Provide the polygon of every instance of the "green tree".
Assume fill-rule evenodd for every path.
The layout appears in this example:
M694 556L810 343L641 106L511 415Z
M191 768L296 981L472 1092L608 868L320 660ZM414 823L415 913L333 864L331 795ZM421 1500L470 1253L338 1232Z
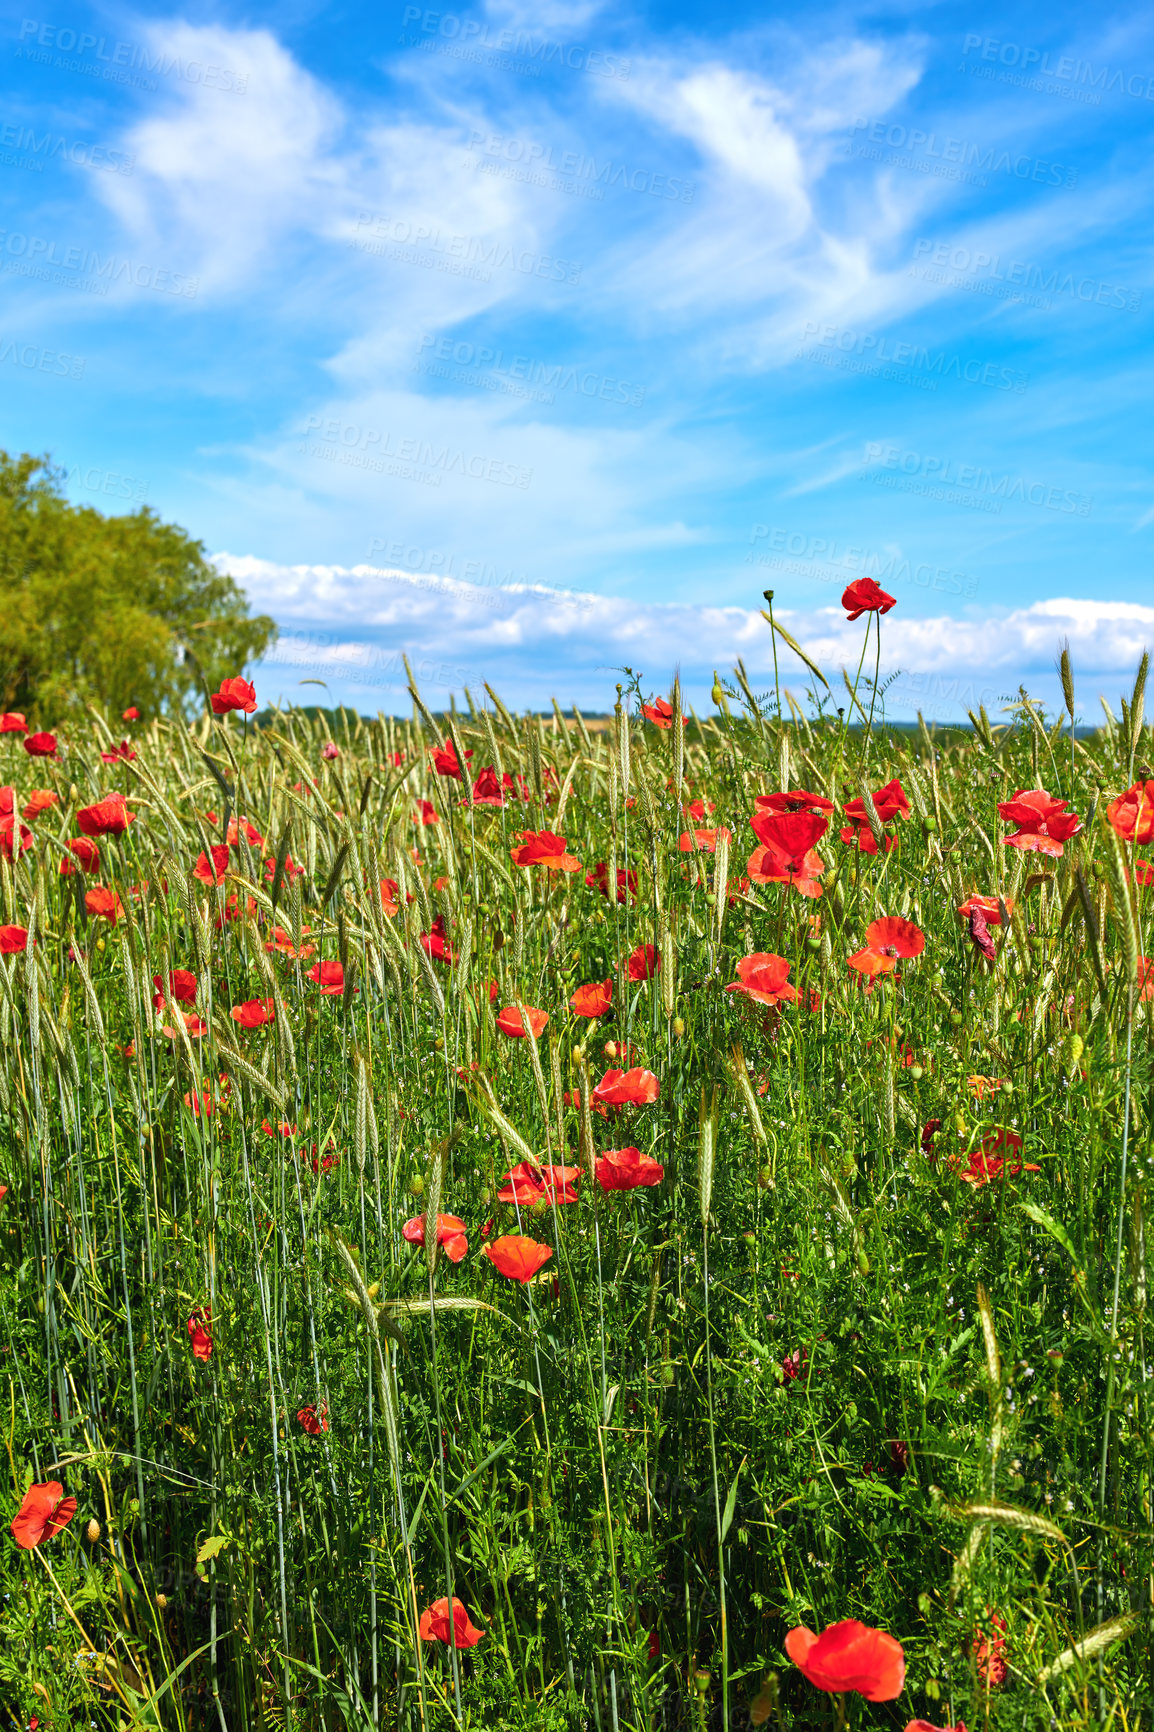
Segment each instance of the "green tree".
M62 491L63 473L45 457L11 457L0 449L0 708L23 711L33 726L48 726L90 700L117 711L134 704L146 713L194 710L221 681L261 656L276 636L276 624L269 616L251 616L242 589L205 559L203 544L145 507L129 515L107 517L91 507L70 505Z

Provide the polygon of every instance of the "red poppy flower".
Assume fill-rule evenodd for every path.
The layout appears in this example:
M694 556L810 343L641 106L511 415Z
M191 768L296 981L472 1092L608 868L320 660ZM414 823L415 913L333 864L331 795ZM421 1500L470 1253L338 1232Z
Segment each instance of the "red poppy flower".
M305 1432L311 1436L316 1436L329 1430L328 1411L326 1404L322 1404L318 1407L309 1405L297 1411L296 1417Z
M211 1306L195 1308L186 1323L194 1357L205 1362L211 1357L213 1349Z
M783 958L773 953L753 953L739 960L737 964L738 981L727 985L726 991L739 993L755 1002L773 1006L786 1002L796 1002L799 998L798 989L788 982L790 964Z
M1154 781L1135 783L1106 806L1106 817L1121 840L1136 841L1142 846L1154 839Z
M13 860L17 854L25 852L32 846L33 836L31 830L11 814L0 816L0 855L9 860Z
M251 1030L261 1027L275 1020L275 1004L272 997L247 1001L231 1009L230 1015L241 1027Z
M714 802L706 802L699 798L682 807L685 817L691 820L704 821L707 814L712 814L716 808ZM672 787L672 781L667 785Z
M647 1657L652 1662L660 1657L660 1639L658 1629L654 1629L649 1632L647 1642Z
M482 1252L506 1278L526 1284L553 1255L552 1249L529 1238L518 1235L507 1235L483 1246Z
M964 1722L959 1722L956 1726L948 1728L940 1728L921 1718L907 1722L904 1732L967 1732Z
M866 931L867 947L881 954L899 958L909 959L921 955L925 944L924 934L912 921L896 916L888 916L871 922Z
M481 770L472 787L472 799L474 804L502 807L506 804L502 783L498 779L495 766L487 766ZM507 772L504 778L504 786L512 787L512 778Z
M171 971L168 983L168 997L170 1001L180 1004L192 1004L195 1000L198 984L196 975L192 971L177 968ZM165 1001L164 984L161 974L153 975L153 983L155 990L153 1001L154 1008L159 1009L163 1007Z
M452 1602L452 1627L450 1631L449 1602L447 1597L442 1597L425 1610L419 1621L419 1635L422 1640L438 1640L447 1644L452 1639L454 1646L459 1649L470 1648L482 1639L484 1632L473 1627L464 1606L455 1596Z
M529 1161L522 1161L503 1176L498 1194L498 1201L525 1207L540 1201L551 1201L559 1205L575 1203L577 1199L575 1188L580 1176L580 1168L554 1164L539 1165Z
M499 1031L511 1038L525 1038L531 1029L534 1038L539 1038L549 1020L548 1013L528 1006L515 1005L503 1008L496 1018L496 1025Z
M211 859L202 851L199 855L192 875L203 884L215 887L223 884L229 865L229 847L224 844L212 844L211 849Z
M633 1068L624 1072L618 1069L608 1069L593 1091L591 1100L594 1105L650 1104L658 1099L660 1088L659 1080L654 1074L643 1068Z
M719 841L732 842L732 834L727 827L707 828L695 828L690 832L682 833L679 838L679 847L681 852L700 852L715 853Z
M272 939L265 944L266 951L280 953L294 960L304 959L314 954L317 947L303 943L298 951L294 948L292 936L280 926L274 926ZM312 929L308 926L302 926L302 936Z
M673 710L668 701L659 697L654 705L642 704L643 715L651 722L660 729L665 730L672 727Z
M613 991L612 979L600 983L591 983L578 987L569 1000L570 1007L577 1015L590 1018L598 1018L608 1013L612 1005Z
M1001 926L1001 912L998 898L994 896L983 896L973 893L957 909L958 916L968 920L975 911L981 912L987 924ZM1008 913L1013 914L1014 901L1010 898L1004 898Z
M17 712L5 712L0 717L0 734L15 732L24 734L28 733L28 725L24 715Z
M1004 1682L1008 1674L1008 1664L1005 1658L1007 1624L997 1612L988 1612L992 1630L988 1636L979 1629L975 1633L971 1646L979 1678L989 1688L999 1687Z
M93 805L79 810L76 815L76 823L83 836L92 837L107 835L122 835L136 815L128 810L125 796L115 792Z
M87 891L85 897L86 909L91 916L107 918L114 926L123 916L123 907L117 894L104 887L97 886Z
M432 803L424 799L419 799L418 804L419 811L413 815L412 823L429 826L439 823L439 817Z
M825 865L815 850L815 845L828 830L829 820L824 816L806 812L776 812L755 811L749 822L762 845L754 850L747 863L747 871L753 883L783 882L791 885L808 898L817 898L823 893L820 879Z
M778 792L767 795L758 795L755 799L755 809L769 813L782 813L806 811L818 814L832 815L835 809L834 803L823 796L804 790L796 790L791 792Z
M843 593L840 603L847 611L849 621L855 621L865 612L888 613L896 604L896 599L884 592L872 578L862 578L849 585Z
M876 977L895 973L897 964L894 957L866 947L847 958L847 966L859 973L868 984Z
M186 1032L190 1038L199 1038L208 1032L208 1025L196 1012L178 1012ZM166 1038L173 1039L177 1038L177 1031L174 1027L163 1026L161 1032Z
M2 925L0 929L0 954L7 955L20 953L26 949L28 933L26 928L16 925Z
M521 867L542 864L555 871L571 872L581 870L581 862L566 852L566 838L547 830L536 832L527 831L518 832L523 845L510 851L513 862Z
M430 753L435 771L439 775L463 780L452 737L445 740L444 748L431 748ZM465 750L466 763L474 755L470 749Z
M335 761L340 755L340 749L334 742L330 741L324 744L321 749L321 757L326 761Z
M135 706L131 706L122 713L122 721L133 721L139 719L140 715L139 709Z
M51 790L32 790L27 802L22 809L22 817L29 822L33 822L45 811L59 804L59 796Z
M222 1073L220 1077L220 1086L215 1106L208 1078L204 1078L200 1094L194 1090L184 1094L183 1099L184 1103L194 1118L211 1117L216 1107L221 1105L227 1100L229 1092L229 1078Z
M342 994L344 989L344 970L340 961L320 961L308 973L308 979L320 986L322 995L332 996Z
M453 1263L460 1263L467 1252L467 1240L464 1221L454 1215L437 1213L437 1242ZM425 1215L407 1220L402 1230L403 1236L407 1242L423 1246L425 1239Z
M234 676L223 681L218 692L212 695L210 700L213 713L219 716L238 709L247 715L254 714L258 708L254 686L239 676Z
M635 982L644 982L660 971L660 956L654 946L642 944L636 947L629 957L627 962L628 978Z
M627 897L635 900L638 886L638 875L636 870L627 870L619 868L616 873L616 900L619 905L625 904ZM586 885L597 890L608 900L609 896L609 867L605 861L597 863L592 872L586 874Z
M420 934L419 941L422 947L431 958L445 962L448 967L454 965L457 960L457 954L448 941L445 932L444 917L439 915L435 919L429 932Z
M1064 842L1079 832L1082 826L1077 814L1067 809L1067 802L1040 790L1018 790L1010 801L998 802L997 811L1004 821L1019 826L1014 833L1005 837L1005 844L1026 852L1035 851L1054 857L1062 856Z
M968 925L970 938L977 949L992 963L997 960L997 951L989 932L986 916L981 907L973 906L969 915Z
M396 880L389 878L379 880L379 887L381 899L382 909L387 918L393 919L399 911L399 904L396 899L399 892L399 887Z
M1023 1163L1015 1159L1022 1147L1022 1138L1015 1133L1002 1128L984 1137L978 1148L971 1153L967 1169L960 1174L962 1181L980 1188L1004 1175L1016 1179L1023 1171L1040 1172L1039 1164ZM1007 1157L1012 1163L1007 1167Z
M100 753L101 761L107 764L112 765L122 761L134 761L138 755L131 748L127 740L122 740L119 746L113 746L110 751Z
M25 750L30 756L39 757L55 757L57 753L57 737L47 732L39 732L31 735L24 739L23 744Z
M650 1156L642 1154L636 1147L607 1150L595 1163L595 1176L602 1189L606 1192L630 1190L659 1184L664 1177L664 1167Z
M231 893L227 898L223 912L214 916L213 926L216 931L221 931L226 924L246 915L255 919L257 915L257 905L252 897L247 897L242 905L236 893Z
M26 1492L17 1515L9 1526L18 1547L32 1550L64 1529L75 1516L78 1501L73 1497L64 1498L62 1485L55 1481L31 1485Z
M71 839L65 844L83 871L90 873L99 868L99 850L95 841L84 837ZM60 863L59 875L70 876L75 874L77 866L67 859Z
M261 1129L269 1138L279 1135L286 1139L294 1137L297 1133L297 1126L284 1121L275 1127L266 1119L262 1120Z
M854 1691L873 1702L893 1700L899 1696L904 1685L905 1663L902 1645L888 1633L868 1627L855 1620L845 1620L829 1627L818 1636L803 1626L789 1631L785 1640L786 1652L812 1685L821 1690L834 1693Z
M248 819L237 820L235 817L230 821L225 841L233 848L239 847L240 830L242 826L246 840L250 846L258 850L264 847L264 838Z

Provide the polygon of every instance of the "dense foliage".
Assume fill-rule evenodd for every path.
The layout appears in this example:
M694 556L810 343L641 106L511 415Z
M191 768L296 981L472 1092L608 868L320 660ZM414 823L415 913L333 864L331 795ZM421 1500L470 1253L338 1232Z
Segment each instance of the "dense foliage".
M408 722L275 714L247 724L245 682L229 681L220 716L117 724L77 723L39 760L0 735L15 807L0 853L0 1383L9 1479L0 1495L0 1694L15 1724L184 1727L629 1728L861 1725L1150 1726L1154 1673L1147 1215L1154 1097L1142 932L1149 917L1143 795L1129 837L1115 805L1148 748L1139 693L1119 725L1076 741L1025 699L1007 725L949 737L856 731L725 694L715 721L683 721L678 701L619 706L607 729L485 710ZM904 1693L877 1703L822 1693L785 1655L787 1633L852 1618L899 1641Z
M272 619L249 616L243 591L204 559L203 546L144 506L128 515L106 517L93 508L72 506L62 494L62 474L45 459L24 455L16 459L0 450L0 706L26 714L34 726L51 726L92 700L117 713L132 705L152 713L203 704L206 688L265 650L275 634Z

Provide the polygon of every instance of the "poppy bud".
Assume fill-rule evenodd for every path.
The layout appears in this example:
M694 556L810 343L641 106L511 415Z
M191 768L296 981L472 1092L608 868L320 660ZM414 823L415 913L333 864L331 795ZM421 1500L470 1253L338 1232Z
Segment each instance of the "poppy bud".
M105 942L103 938L98 938L96 944L96 948L98 952L103 953L105 949Z
M719 683L715 683L711 690L711 699L715 706L721 707L723 700L723 693Z
M161 1593L156 1595L156 1605L158 1609L162 1611L166 1610L168 1603L168 1599L165 1594Z
M91 1544L96 1544L99 1540L101 1536L101 1528L99 1522L94 1518L89 1520L86 1529L86 1537Z
M673 1367L667 1364L662 1366L661 1371L661 1381L663 1385L667 1387L672 1386L675 1382L675 1373Z
M613 1041L607 1041L604 1045L603 1050L605 1057L613 1059L617 1056L617 1044Z
M763 1190L770 1188L772 1184L772 1170L768 1165L762 1167L758 1173L757 1179L758 1187Z
M375 1299L380 1291L380 1283L376 1282L367 1287L367 1292L370 1299Z
M410 1195L417 1198L423 1195L426 1187L424 1178L419 1173L411 1179L407 1188Z
M434 1049L439 1052L444 1050L444 1041L443 1037L439 1036L434 1040Z
M932 814L927 814L922 823L924 834L931 835L937 833L938 825L936 817Z
M965 1114L959 1110L955 1116L955 1124L959 1134L964 1136L967 1128Z
M1072 1033L1068 1036L1065 1046L1065 1053L1066 1063L1072 1068L1078 1066L1084 1051L1084 1042L1081 1036L1076 1033Z
M573 1061L579 1066L584 1064L586 1055L584 1047L579 1044L573 1048L572 1053Z
M683 1018L678 1016L673 1019L672 1026L672 1030L675 1037L679 1039L683 1037L685 1030L685 1024Z
M79 800L79 791L76 784L72 783L70 787L69 795L70 801L74 804Z

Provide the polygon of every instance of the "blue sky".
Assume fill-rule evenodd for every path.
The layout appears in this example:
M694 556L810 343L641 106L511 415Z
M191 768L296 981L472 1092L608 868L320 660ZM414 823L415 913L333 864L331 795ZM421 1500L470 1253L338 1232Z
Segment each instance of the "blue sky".
M32 0L0 21L0 445L50 453L68 470L71 497L118 511L143 501L190 528L282 625L283 642L258 672L262 696L316 698L310 677L362 711L405 709L400 653L409 654L436 704L488 677L511 703L608 705L622 664L664 689L676 664L696 704L738 653L761 686L773 665L760 591L834 676L861 648L838 603L845 582L872 573L898 600L882 627L891 714L955 719L980 700L992 711L1021 684L1054 701L1057 639L1070 637L1086 718L1127 684L1154 623L1150 387L1154 13L1066 6L602 7L589 0L498 0L453 12L398 5L199 7L190 15Z

